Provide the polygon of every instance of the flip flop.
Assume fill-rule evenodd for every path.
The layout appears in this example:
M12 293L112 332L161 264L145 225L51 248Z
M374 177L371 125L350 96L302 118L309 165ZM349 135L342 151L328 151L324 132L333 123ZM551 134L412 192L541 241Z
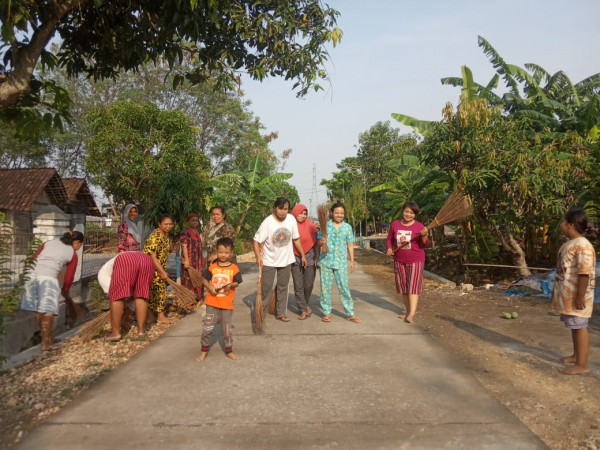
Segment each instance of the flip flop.
M354 316L349 316L351 317L347 317L347 320L352 322L355 323L361 323L361 321L358 317Z
M117 337L112 337L108 336L108 337L103 338L103 342L114 343L118 342L121 340L121 336Z
M326 315L324 316L323 316L321 320L324 322L331 322L331 318L330 315Z
M285 315L280 315L282 316L277 316L277 320L280 320L284 322L290 322L290 319Z

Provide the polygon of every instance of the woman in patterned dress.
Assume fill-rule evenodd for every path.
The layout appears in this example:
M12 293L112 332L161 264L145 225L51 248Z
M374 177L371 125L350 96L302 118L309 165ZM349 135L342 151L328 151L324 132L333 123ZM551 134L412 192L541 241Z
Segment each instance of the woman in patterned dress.
M206 267L210 266L216 259L217 255L217 251L216 242L223 237L227 237L233 240L235 246L235 238L236 234L234 229L230 224L225 221L226 219L225 209L220 206L215 206L210 209L211 222L204 228L204 246L206 249ZM237 259L235 251L233 251L230 261L237 264Z
M172 218L168 215L162 215L159 220L158 226L149 236L143 248L143 253L150 255L154 263L155 271L153 282L150 288L149 301L149 308L152 313L156 313L156 319L158 323L170 323L164 312L166 306L167 292L167 283L168 275L166 271L167 262L171 243L168 235L173 227L173 223Z
M319 263L321 284L321 297L320 301L324 316L322 318L322 322L330 322L332 305L331 300L331 292L334 281L337 285L348 320L355 323L361 323L360 319L354 315L354 302L351 296L348 280L348 269L354 273L354 234L351 226L344 221L345 213L345 206L339 202L331 206L331 220L327 221L326 232L326 242L328 251L320 255ZM348 255L351 259L348 265Z
M198 230L199 223L199 219L197 214L192 213L187 215L186 220L189 227L182 230L180 235L181 251L181 284L195 293L197 302L201 301L203 293L203 287L194 288L189 274L186 269L190 267L202 272L203 268L202 245L202 241L200 233Z
M118 228L118 251L119 253L127 251L140 251L141 247L143 226L142 220L138 216L139 213L136 204L129 204L124 208L123 220Z

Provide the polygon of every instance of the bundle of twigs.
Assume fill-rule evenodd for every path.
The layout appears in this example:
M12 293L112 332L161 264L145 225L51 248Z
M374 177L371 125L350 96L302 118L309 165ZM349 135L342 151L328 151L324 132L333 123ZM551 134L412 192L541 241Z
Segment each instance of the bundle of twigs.
M191 266L187 268L188 273L193 286L196 288L201 288L203 285L203 278L199 270L196 269Z
M433 220L426 228L431 229L472 215L473 209L470 199L461 190L457 189L448 198L438 213Z
M262 271L262 265L259 266L259 271L257 287L257 292L253 320L256 333L261 334L264 330L265 326L263 313L262 296L262 285L261 281Z
M322 236L326 241L327 235L326 235L328 216L328 212L329 214L328 208L326 204L322 204L317 207L318 219L320 226ZM326 242L321 245L321 253L328 253L328 248Z
M107 311L102 313L82 326L81 330L79 331L78 335L82 340L87 341L91 340L101 329L110 323L110 313L111 312Z
M269 303L268 309L268 313L272 315L276 315L277 292L277 288L275 287L271 296Z
M196 297L195 293L176 282L168 278L167 277L167 282L172 288L178 300L180 306L184 307L194 305L196 304Z

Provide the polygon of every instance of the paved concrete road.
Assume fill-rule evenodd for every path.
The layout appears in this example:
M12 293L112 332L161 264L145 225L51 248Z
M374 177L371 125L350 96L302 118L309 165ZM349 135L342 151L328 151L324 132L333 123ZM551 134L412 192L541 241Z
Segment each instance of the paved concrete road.
M397 318L399 310L393 294L388 293L359 267L351 277L351 286L356 303L356 313L364 322L356 325L345 320L339 297L335 296L332 323L323 323L317 314L304 321L297 320L297 315L290 313L291 323L285 323L268 318L266 335L256 336L251 332L249 303L253 302L257 276L256 266L242 265L245 282L238 288L234 321L234 351L241 356L237 362L225 357L220 344L215 344L204 363L196 362L202 323L199 314L193 314L178 323L157 341L89 389L71 404L28 435L18 448L25 449L138 449L235 449L337 448L342 449L428 449L451 448L484 449L530 449L545 448L542 442L501 405L458 363L416 325L407 325ZM317 310L318 282L312 298L313 309ZM294 302L290 293L290 309Z

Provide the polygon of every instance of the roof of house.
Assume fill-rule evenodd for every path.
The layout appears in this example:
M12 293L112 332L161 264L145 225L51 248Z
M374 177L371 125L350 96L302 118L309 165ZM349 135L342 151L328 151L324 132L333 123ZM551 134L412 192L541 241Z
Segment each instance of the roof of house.
M57 171L52 168L28 168L26 169L0 169L0 205L0 209L7 210L26 211L30 211L33 204L40 194L44 191L48 196L52 204L60 206L66 203L67 199L67 194L62 181Z
M62 180L67 196L67 206L71 206L74 202L78 201L86 205L88 209L87 215L100 217L101 213L95 202L95 201L90 191L86 181L82 178L64 178Z

